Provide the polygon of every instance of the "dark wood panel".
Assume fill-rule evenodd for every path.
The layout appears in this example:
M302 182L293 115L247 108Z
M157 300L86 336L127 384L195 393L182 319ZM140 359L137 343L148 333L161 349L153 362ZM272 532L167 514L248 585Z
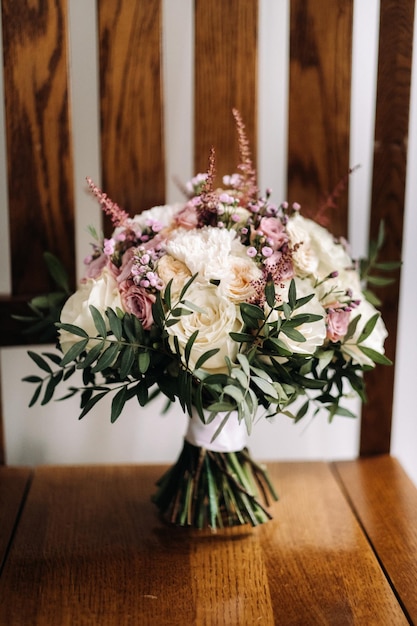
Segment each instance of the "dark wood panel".
M258 3L253 1L230 0L226 3L215 0L195 0L195 118L194 137L195 155L194 160L196 173L207 171L210 149L215 147L217 180L220 185L223 175L235 173L239 158L237 135L232 111L234 107L240 111L251 147L252 159L256 162L256 135L257 39Z
M4 55L5 106L8 167L9 213L12 265L12 292L14 296L35 294L47 291L50 287L42 257L43 251L48 250L61 257L70 274L74 275L74 227L72 154L68 95L67 4L58 0L47 0L37 3L29 3L23 0L2 0Z
M103 176L103 188L110 197L128 212L135 214L154 205L163 204L165 197L165 171L164 167L161 70L161 0L147 0L143 2L100 0L98 4L99 26L101 117L101 145Z
M407 149L414 9L414 1L381 0L379 54L372 195L371 236L375 239L381 220L385 222L386 240L380 260L392 261L401 259L407 159ZM395 368L384 368L380 367L366 375L368 394L368 401L363 410L360 450L362 455L384 453L390 450L391 422ZM400 279L397 272L397 280L394 285L378 290L378 294L383 302L382 315L389 332L385 350L391 359L395 360Z
M417 570L417 490L396 459L386 455L365 459L336 463L337 471L370 541L382 562L396 592L411 619L409 623L417 623L417 597L416 592Z
M351 54L353 0L338 0L330 3L325 0L292 0L290 4L290 64L288 154L288 198L290 202L299 202L302 206L303 214L308 217L328 219L323 225L330 226L335 235L347 235L347 191L338 198L337 207L323 212L323 205L338 183L347 175L350 165L349 156Z

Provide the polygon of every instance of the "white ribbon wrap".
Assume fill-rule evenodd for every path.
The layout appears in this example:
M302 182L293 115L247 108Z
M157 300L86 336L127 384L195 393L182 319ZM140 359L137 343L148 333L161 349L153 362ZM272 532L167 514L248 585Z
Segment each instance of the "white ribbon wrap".
M244 422L239 423L237 414L232 413L216 438L212 441L213 436L227 413L220 413L208 424L204 424L198 415L197 411L194 409L188 421L188 425L184 440L197 447L203 447L214 452L234 452L239 451L247 446L248 436L246 426Z

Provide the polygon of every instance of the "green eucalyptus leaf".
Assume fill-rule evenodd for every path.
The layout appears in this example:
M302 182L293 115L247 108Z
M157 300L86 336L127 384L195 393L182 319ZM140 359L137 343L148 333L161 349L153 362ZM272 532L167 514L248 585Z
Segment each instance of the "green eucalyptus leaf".
M281 330L286 336L295 341L299 343L302 343L306 341L305 337L301 332L287 324L284 323L281 328Z
M244 373L247 377L250 375L250 365L248 359L244 354L238 353L236 358L240 365Z
M132 346L128 345L122 349L120 357L120 377L123 381L130 373L135 360L136 352Z
M79 420L81 420L99 401L106 396L109 390L107 390L97 394L89 399L86 403L79 417Z
M89 341L88 337L78 342L71 346L62 359L60 363L60 367L64 367L71 362L75 360L84 352Z
M278 398L278 394L276 389L275 388L271 383L266 380L262 378L257 376L253 376L252 379L253 383L264 393L273 398Z
M377 313L371 317L366 323L363 328L361 333L359 336L358 340L358 344L359 344L366 340L371 334L374 329L377 322L380 316L379 313Z
M93 373L100 372L104 370L114 364L116 358L120 348L117 343L111 343L102 353L95 365L91 370Z
M309 401L307 400L300 408L295 415L294 422L296 423L300 421L306 414L308 410L309 406Z
M275 288L274 282L272 280L268 280L265 287L265 296L267 303L270 308L273 308L275 304L276 299Z
M351 320L348 326L347 332L343 340L344 343L348 341L351 337L352 338L356 331L357 326L361 317L361 315L359 314Z
M28 354L30 358L34 361L36 365L44 371L48 373L52 373L52 370L50 366L44 358L40 355L35 352L28 350Z
M386 286L394 283L396 279L394 278L384 277L380 276L368 275L367 278L367 283L377 286Z
M193 282L196 278L198 274L199 273L196 273L186 282L181 291L179 297L179 301L181 301Z
M141 381L135 387L136 391L136 395L140 406L144 407L148 402L149 395L148 390L148 388L145 382L146 381Z
M291 317L292 313L292 309L289 303L284 302L282 305L282 309L286 320L289 320Z
M360 345L359 346L360 350L374 362L374 363L384 365L392 365L392 361L384 355L370 348Z
M232 332L228 334L233 340L234 341L238 343L251 343L255 340L255 336L248 333L240 333Z
M29 403L29 408L35 405L40 395L42 388L42 384L39 384L34 393Z
M71 292L69 285L68 275L64 267L58 258L50 252L47 251L43 253L44 260L46 264L49 273L56 285L62 289L68 296Z
M189 361L192 348L195 341L198 335L199 331L195 330L191 335L187 341L184 351L184 357L186 365L188 366Z
M296 294L296 288L294 279L292 279L290 283L290 285L288 293L288 303L293 311L296 306L296 299L297 301Z
M196 370L202 367L206 361L219 352L220 348L217 348L209 350L202 355L200 356L195 365Z
M280 356L289 356L293 354L291 350L288 347L282 340L278 338L270 337L264 344L265 351L272 350L273 354L277 354Z
M93 362L97 359L103 350L104 349L105 341L103 338L101 341L92 347L86 355L84 359L77 364L77 369L84 369L91 366Z
M90 304L89 309L93 319L94 324L97 330L99 336L105 338L107 335L107 329L106 324L100 312L97 308Z
M73 324L61 323L57 322L59 323L56 323L57 328L63 330L80 337L87 338L89 337L87 332L83 329Z
M171 303L171 292L173 281L173 279L170 279L166 286L164 290L163 298L168 309L168 310L171 309L172 304Z
M140 351L138 354L138 367L141 374L145 374L147 371L150 365L151 360L150 357L149 351L145 350L147 351Z
M23 377L22 380L23 382L38 383L42 383L43 381L43 379L41 377L33 375L28 375L30 376Z
M121 320L113 309L107 308L105 313L109 321L110 329L111 331L118 341L122 340L123 334L123 325Z
M127 391L126 386L123 386L116 394L112 400L111 409L111 415L110 419L111 423L114 423L120 415L125 405L126 401Z
M297 299L295 304L294 309L300 308L305 305L313 299L315 295L314 293L310 293L312 294Z

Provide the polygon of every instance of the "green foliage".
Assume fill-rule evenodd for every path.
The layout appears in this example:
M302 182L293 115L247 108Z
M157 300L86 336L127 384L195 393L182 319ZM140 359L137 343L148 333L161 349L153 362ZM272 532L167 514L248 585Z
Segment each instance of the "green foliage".
M385 239L385 226L383 221L381 221L378 232L377 239L370 242L367 258L360 260L360 276L366 286L363 290L364 295L370 303L377 307L381 306L382 303L380 299L370 287L385 287L395 282L396 278L387 276L386 273L394 271L401 267L401 261L380 262L379 259Z
M270 312L254 304L242 303L239 308L245 325L240 333L230 333L230 337L239 345L235 363L226 357L224 373L210 374L204 367L208 360L218 352L217 348L210 349L200 356L193 367L191 357L198 334L197 329L190 337L182 351L176 336L168 335L167 328L178 323L181 317L202 310L185 297L194 279L194 275L182 290L177 301L173 302L171 282L167 287L163 296L158 292L153 308L155 326L146 330L136 316L117 310L107 309L103 315L97 308L89 306L96 332L94 336L89 336L83 329L71 324L58 323L57 327L74 335L78 338L64 355L28 352L30 357L42 372L43 376L28 376L24 380L36 386L30 404L49 402L55 395L57 388L78 371L82 372L83 385L70 387L63 399L80 393L80 420L100 401L111 394L111 422L115 422L121 414L126 403L134 398L143 407L159 393L165 395L169 403L179 401L183 410L190 413L194 406L203 420L203 409L209 409L210 419L220 412L226 412L216 436L233 413L237 411L239 421L243 421L250 433L258 408L263 407L267 419L282 412L298 422L306 415L312 405L315 411L326 409L330 422L336 415L353 416L340 404L344 397L344 390L347 384L364 400L365 394L361 367L344 358L339 343L310 355L293 354L284 337L304 343L303 326L321 319L319 315L300 312L301 307L308 303L312 296L298 298L294 280L290 285L287 302L277 304L270 283L266 285L265 296ZM365 325L357 342L359 349L376 363L389 364L387 358L362 345L372 332L378 319L376 314ZM359 315L351 321L346 338L351 342L360 319ZM288 409L299 397L303 401L294 414Z
M27 315L14 315L13 318L20 321L26 325L21 334L34 338L41 343L55 343L56 339L56 330L55 323L59 320L61 311L64 304L71 293L68 276L66 271L59 259L49 252L45 252L43 256L47 270L55 288L54 290L46 294L39 295L31 299L28 305L31 313Z

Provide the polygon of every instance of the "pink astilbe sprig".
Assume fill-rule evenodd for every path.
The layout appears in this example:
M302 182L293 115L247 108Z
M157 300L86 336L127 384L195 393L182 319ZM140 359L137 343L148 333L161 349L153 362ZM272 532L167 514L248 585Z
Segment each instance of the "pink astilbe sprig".
M214 184L216 171L215 162L215 150L213 146L210 151L209 162L206 179L204 183L197 208L199 219L199 223L214 226L217 224L217 210L218 198L214 190Z
M235 107L232 112L235 119L238 137L240 160L238 167L242 180L240 184L240 191L242 195L242 204L244 205L252 200L256 200L258 195L258 190L256 178L256 172L253 166L252 162L249 142L246 135L245 127L240 113Z
M329 211L337 208L337 200L346 189L350 175L358 169L361 165L356 165L348 170L347 174L344 175L331 192L320 205L313 219L323 227L327 227L329 224Z
M86 178L90 190L98 200L103 211L111 220L114 227L118 227L126 225L130 217L127 212L120 208L118 204L114 202L94 183L90 177Z

